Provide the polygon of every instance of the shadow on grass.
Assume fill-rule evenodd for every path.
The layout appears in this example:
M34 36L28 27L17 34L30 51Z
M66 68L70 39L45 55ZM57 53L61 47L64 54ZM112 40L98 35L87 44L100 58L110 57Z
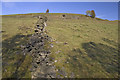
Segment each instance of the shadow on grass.
M106 39L107 38L102 38L103 41L107 42L107 43L112 45L116 47L118 47L118 43L117 43L112 40Z
M96 61L100 63L104 70L105 68L106 72L113 74L117 72L118 72L118 50L109 46L99 43L98 44L93 42L88 42L90 43L86 43L82 44L82 45L86 52L89 57L94 61Z
M83 66L80 60L82 60L84 59L86 65L87 62L89 66L89 62L91 65L92 61L93 63L95 62L99 63L104 70L109 74L112 76L110 77L118 77L118 50L114 48L107 45L101 43L89 42L88 43L84 43L83 42L82 47L85 51L86 52L82 52L79 48L75 49L74 49L71 51L73 55L73 53L77 54L73 56L69 55L68 55L70 58L70 60L66 60L70 62L70 66L73 67L70 69L74 71L72 72L76 72L79 73L83 70L85 66ZM89 76L94 77L96 76L91 75L95 73L93 72L88 71L93 69L91 66L91 69L87 70L85 70L87 74L86 77L91 77ZM90 63L88 59L87 61L87 57L91 58L91 59ZM87 56L80 56L84 54L87 53ZM83 58L81 59L79 60L79 58ZM101 74L101 73L99 75L103 76ZM97 65L99 64L94 64ZM93 64L92 66L94 66ZM104 75L103 77L105 77Z
M5 78L17 78L21 77L20 78L24 77L26 72L27 72L28 68L29 65L30 67L30 60L28 60L25 58L29 56L27 55L23 55L23 54L22 50L20 46L23 45L25 45L27 42L29 38L29 36L32 36L30 35L26 35L18 34L10 38L3 41L2 44L2 77Z

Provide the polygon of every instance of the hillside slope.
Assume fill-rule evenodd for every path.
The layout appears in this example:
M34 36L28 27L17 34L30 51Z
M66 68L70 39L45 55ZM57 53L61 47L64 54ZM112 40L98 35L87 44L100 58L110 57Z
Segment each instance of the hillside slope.
M53 39L51 53L52 51L51 58L51 59L58 70L61 70L61 74L58 74L58 76L61 76L65 74L69 77L86 78L113 78L118 77L118 51L117 47L118 43L118 22L116 21L109 21L97 19L93 19L89 17L83 16L85 15L75 14L66 14L63 17L63 13L58 14L54 13L48 14L42 14L36 13L38 14L34 14L14 15L2 16L3 21L2 24L3 27L2 32L3 37L2 41L3 45L3 53L2 51L3 57L3 77L11 77L14 72L15 72L17 68L19 71L24 71L24 67L28 67L28 70L25 70L24 75L23 73L23 78L26 78L31 77L29 65L30 65L30 60L28 59L32 58L28 55L27 55L22 64L17 67L18 66L14 63L18 63L21 58L22 60L21 52L21 45L25 45L29 38L28 36L34 33L34 27L39 15L46 15L48 18L46 30L47 34Z

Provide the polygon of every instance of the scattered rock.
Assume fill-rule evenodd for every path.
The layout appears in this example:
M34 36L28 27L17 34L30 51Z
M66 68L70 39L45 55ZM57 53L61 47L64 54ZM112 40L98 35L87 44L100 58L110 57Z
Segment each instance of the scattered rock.
M52 43L50 46L53 47L54 47Z
M56 53L57 54L60 52L62 52L58 50Z
M3 33L7 31L5 31L0 31L0 33Z
M67 16L64 14L63 13L62 18L65 18Z
M67 42L63 43L66 45L69 43Z
M53 61L56 62L57 62L57 60Z

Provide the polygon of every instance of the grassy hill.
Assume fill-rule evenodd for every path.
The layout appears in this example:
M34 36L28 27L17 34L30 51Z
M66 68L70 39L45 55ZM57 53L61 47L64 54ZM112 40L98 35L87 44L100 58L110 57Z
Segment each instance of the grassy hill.
M117 49L118 43L118 21L112 21L104 20L96 18L95 19L88 17L84 15L78 14L56 13L45 14L39 13L33 13L35 14L30 13L32 14L3 15L2 18L2 41L3 67L3 77L12 77L15 71L18 71L18 74L23 72L22 76L21 77L27 78L31 76L30 72L30 68L31 64L30 65L31 60L31 56L27 55L22 63L18 66L19 60L21 60L23 56L19 53L22 53L21 45L25 45L29 39L29 37L28 36L34 33L34 27L38 19L37 17L40 15L46 15L48 18L46 30L47 30L47 34L53 39L52 45L53 43L53 47L51 50L52 54L50 55L52 61L57 61L53 64L55 64L56 68L65 71L69 78L72 75L77 78L114 78L118 77L118 47ZM63 19L62 15L64 14L66 15ZM63 75L59 74L57 74L61 76Z

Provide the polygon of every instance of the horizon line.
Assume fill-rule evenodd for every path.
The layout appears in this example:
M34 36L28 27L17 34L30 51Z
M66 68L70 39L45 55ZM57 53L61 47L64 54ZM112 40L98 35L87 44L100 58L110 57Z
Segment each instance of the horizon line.
M1 14L3 15L0 14L0 16L4 16L11 15L23 15L21 14L17 13L19 14L3 14L5 15ZM44 12L42 13L22 13L25 14L47 14ZM62 13L65 14L75 14L84 15L85 17L85 14L73 13ZM114 20L112 20L100 18L101 19L105 20L114 21L118 20L119 21L118 19ZM51 14L57 14L55 13L48 13ZM59 14L63 14L61 13L56 13ZM98 18L100 17L96 17L94 18Z

